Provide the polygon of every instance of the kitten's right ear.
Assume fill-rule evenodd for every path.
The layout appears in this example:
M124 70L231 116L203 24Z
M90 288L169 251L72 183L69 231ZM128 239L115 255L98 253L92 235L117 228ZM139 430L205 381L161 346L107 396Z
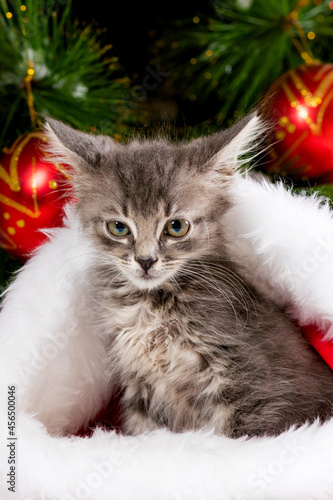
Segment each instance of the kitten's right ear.
M101 151L107 154L112 152L117 147L117 143L107 136L96 136L81 132L74 129L57 120L45 116L44 132L47 139L45 149L50 155L52 160L57 163L67 164L73 167L74 171L91 170L98 168L101 158Z

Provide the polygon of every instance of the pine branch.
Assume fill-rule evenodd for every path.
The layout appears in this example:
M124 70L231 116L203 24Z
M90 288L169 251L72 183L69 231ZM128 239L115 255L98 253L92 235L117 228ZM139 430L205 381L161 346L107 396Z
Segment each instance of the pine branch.
M131 116L133 105L129 97L129 79L121 78L122 74L117 58L111 55L111 46L102 46L102 31L89 25L81 29L71 18L71 5L69 1L62 9L57 9L57 0L27 0L24 4L18 0L9 3L5 0L0 0L0 107L2 111L0 117L1 141L12 142L20 132L31 129L30 117L31 113L27 102L29 95L29 78L32 92L34 109L39 113L45 113L66 121L78 128L96 130L103 128L104 133L114 133L122 127Z
M164 45L165 49L162 53L162 60L165 68L181 93L191 100L198 100L202 105L213 93L218 99L217 119L221 120L243 114L253 107L261 96L280 75L292 67L300 65L303 61L293 42L299 39L294 12L295 7L299 3L295 0L215 0L211 1L215 14L213 18L207 18L201 14L179 22L176 36L174 30L158 41L159 47ZM310 34L312 51L315 57L330 60L333 34L333 15L332 2L316 0L301 8L297 15L305 34Z

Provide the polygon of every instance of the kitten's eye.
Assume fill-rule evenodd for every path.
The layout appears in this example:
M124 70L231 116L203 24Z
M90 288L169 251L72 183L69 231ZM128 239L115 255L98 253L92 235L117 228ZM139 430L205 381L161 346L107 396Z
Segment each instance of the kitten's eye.
M111 221L107 223L107 227L110 233L114 236L119 238L124 237L130 234L130 230L129 227L121 222L117 221Z
M189 222L183 219L177 219L169 222L166 227L165 232L168 236L173 236L171 237L179 238L187 234L189 230L190 226Z

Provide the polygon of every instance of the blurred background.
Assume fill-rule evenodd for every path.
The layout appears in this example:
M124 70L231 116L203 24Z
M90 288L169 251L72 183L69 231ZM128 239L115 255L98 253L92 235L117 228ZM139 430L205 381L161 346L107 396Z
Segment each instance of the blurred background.
M39 230L61 225L63 205L72 198L66 186L70 173L66 166L50 164L43 149L44 136L41 131L44 113L85 132L110 134L116 141L125 141L138 131L148 136L162 130L175 140L185 140L219 131L257 107L271 123L271 131L266 141L266 154L254 165L274 182L281 179L306 195L316 190L331 197L333 181L333 70L332 60L333 34L333 0L214 0L186 2L171 0L166 4L149 1L139 3L94 1L93 5L79 1L51 0L0 0L0 192L0 292L12 274L46 238Z

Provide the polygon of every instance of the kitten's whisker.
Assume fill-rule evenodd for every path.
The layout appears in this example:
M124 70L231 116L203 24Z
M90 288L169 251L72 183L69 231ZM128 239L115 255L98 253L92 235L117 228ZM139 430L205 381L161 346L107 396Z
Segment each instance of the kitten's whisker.
M200 279L197 281L199 281L202 287L206 289L215 299L219 300L219 297L215 296L213 292L211 288L210 288L205 284L204 284L207 278L204 274L198 273L200 272L189 270L191 269L186 269L186 272L192 276L192 277L196 277ZM232 301L226 292L226 291L217 285L217 290L224 298L230 306L234 313L235 318L237 323L238 321L238 315L232 302Z
M214 276L207 268L203 269L202 265L198 266L196 266L191 264L188 266L193 269L200 270L203 274L206 270L207 271L211 279L213 279L214 283L218 286L219 286L216 280L217 276L216 275L218 274L221 279L222 277L222 283L229 285L237 291L241 291L237 287L237 283L236 283L230 279L229 278L228 273L223 273L221 272L217 273L216 272ZM242 292L247 292L247 291L244 286L243 288L242 286Z
M245 288L240 291L233 281L231 281L227 275L222 276L222 283L226 284L228 289L228 293L220 287L215 278L210 272L210 271L206 269L210 277L214 283L218 291L223 294L229 304L233 310L236 319L236 323L239 323L238 315L235 310L234 303L239 303L242 307L246 314L246 321L243 327L244 329L249 318L249 306L244 296L244 292L247 292ZM197 273L199 268L202 274L204 271L201 265L193 266L191 262L187 268L195 268ZM233 294L233 288L240 296ZM207 280L207 276L204 274L200 275ZM232 300L230 296L229 298L230 291L232 294ZM250 298L250 299L252 303L252 299Z
M230 269L208 261L200 261L198 262L190 263L191 266L196 267L200 267L204 266L209 273L208 267L214 268L214 274L223 279L221 280L228 283L246 299L246 296L255 310L256 306L252 296L251 292L248 287L245 283L240 276Z

